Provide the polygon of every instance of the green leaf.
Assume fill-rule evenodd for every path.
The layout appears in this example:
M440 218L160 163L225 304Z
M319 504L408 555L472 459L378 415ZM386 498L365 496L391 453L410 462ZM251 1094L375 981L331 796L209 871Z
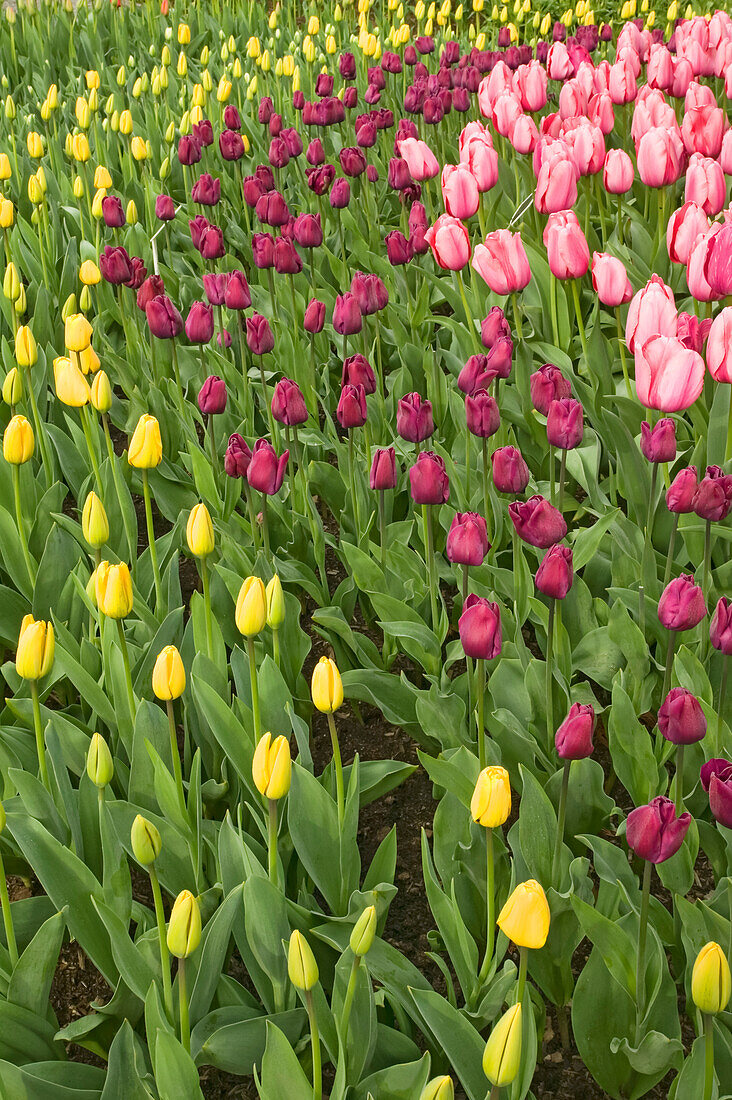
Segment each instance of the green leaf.
M197 1069L191 1057L177 1039L166 1030L158 1029L155 1043L155 1080L161 1100L200 1100L205 1100L200 1087Z
M584 932L598 950L609 972L631 998L635 999L636 978L635 974L636 956L636 948L630 938L617 923L610 920L579 898L573 895L570 900Z
M12 1003L35 1013L40 1017L44 1016L48 1007L48 998L65 931L65 914L60 912L50 917L40 928L29 945L25 949L13 971L7 993L7 999Z
M261 1082L259 1088L260 1100L281 1100L285 1097L289 1100L313 1100L313 1090L293 1050L284 1033L274 1024L268 1021L266 1027L266 1046L262 1061Z
M234 1006L215 1010L201 1020L192 1033L192 1049L197 1065L211 1065L226 1072L244 1076L252 1073L255 1066L261 1064L265 1048L268 1026L272 1025L279 1028L289 1043L293 1045L299 1040L307 1023L307 1015L304 1009L300 1008L267 1016L245 1006Z
M649 733L637 718L630 698L620 683L615 682L612 692L612 704L608 726L608 737L614 767L619 778L628 791L636 806L647 803L655 792L658 771Z
M110 1047L105 1085L102 1093L101 1100L138 1100L150 1100L152 1093L145 1083L146 1074L144 1064L144 1057L141 1045L126 1018L122 1023Z
M518 823L520 827L518 831L521 854L532 876L548 887L551 880L552 863L557 829L557 821L554 809L547 795L531 771L522 767L520 769L523 786Z
M451 1006L448 1001L432 990L411 989L410 993L418 1009L458 1077L470 1100L485 1100L487 1089L486 1079L482 1069L482 1061L485 1043L480 1034L461 1012Z

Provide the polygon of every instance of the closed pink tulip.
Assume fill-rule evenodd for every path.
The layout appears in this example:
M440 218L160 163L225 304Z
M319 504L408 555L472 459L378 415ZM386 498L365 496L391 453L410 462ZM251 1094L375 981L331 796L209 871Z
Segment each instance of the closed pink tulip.
M712 323L708 338L706 350L706 360L709 371L715 381L729 384L732 383L732 307L728 306L719 313Z
M426 232L424 237L431 248L434 256L440 267L450 270L461 270L468 263L471 253L470 240L467 229L459 219L444 213Z
M706 235L709 229L709 219L700 206L694 201L687 201L684 205L673 213L669 219L666 236L668 253L672 262L687 265L689 258L690 252L699 239Z
M547 250L549 266L555 277L561 279L580 278L587 272L590 262L589 248L584 233L576 216L571 210L550 215L542 237Z
M564 81L573 74L574 66L572 62L566 45L562 42L557 42L553 43L548 52L547 59L547 71L549 78L553 80Z
M492 109L491 117L495 130L501 135L509 138L516 120L524 113L519 100L513 93L505 92L496 101Z
M615 124L615 116L612 101L608 92L597 92L591 96L588 107L588 117L593 124L598 126L604 135L611 133Z
M524 114L516 119L510 137L511 143L517 152L524 155L533 152L539 139L539 131L533 118L530 115Z
M547 72L538 60L532 60L529 64L520 66L514 75L513 84L514 91L518 94L524 111L533 112L542 110L547 101Z
M500 295L508 295L522 290L531 280L531 271L520 233L513 233L504 229L489 233L484 242L476 247L473 258L472 265L493 292Z
M698 204L703 210L705 214L713 216L719 213L724 206L726 198L726 180L721 166L717 161L695 152L691 157L686 172L684 197L687 202L692 201Z
M635 380L638 399L647 408L652 408L668 413L677 412L690 407L698 398L702 391L705 373L705 362L698 353L689 349L675 336L651 336L641 347L636 343L635 358Z
M652 46L649 56L647 72L647 81L650 86L665 91L669 91L673 85L674 73L674 61L673 56L665 45L660 42Z
M703 302L714 301L723 296L717 287L711 283L708 277L711 257L714 249L714 239L724 227L719 223L715 223L704 236L700 237L691 250L687 266L687 284L692 295L697 301Z
M627 153L619 149L610 149L606 156L603 171L603 183L606 191L611 194L626 194L632 186L634 178L634 170L632 160Z
M614 104L621 105L631 102L637 97L637 80L635 71L630 59L626 57L623 61L618 61L611 66L608 84L608 91Z
M595 174L602 170L606 154L604 137L599 127L594 126L585 119L568 121L564 126L564 139L569 145L578 174L584 176Z
M426 143L416 138L409 137L401 140L398 144L399 153L406 162L413 179L421 183L436 176L439 172L439 164L435 155Z
M534 199L536 210L543 214L551 214L571 209L577 201L577 172L574 163L566 157L545 158L538 175Z
M470 170L475 180L479 192L483 193L494 187L498 179L498 158L489 134L484 130L481 135L476 135L463 146L460 151L460 162Z
M441 184L443 199L448 214L463 221L471 217L477 212L480 202L480 195L476 181L469 167L465 164L454 165L446 164L443 168L441 179Z
M632 354L636 347L641 347L646 340L655 335L675 336L677 331L677 311L673 291L667 286L659 275L653 275L644 288L637 292L630 304L626 322L626 345Z
M719 158L719 162L723 171L727 175L732 175L732 129L726 131L723 139ZM732 72L732 60L730 63L730 72Z
M645 186L656 187L666 186L676 181L682 173L684 158L684 148L682 140L674 130L654 126L642 135L637 151L637 162L639 175Z
M686 108L681 128L681 132L685 148L689 154L698 153L715 158L720 154L725 127L725 115L721 108L707 103L690 109Z
M674 78L671 90L671 95L676 98L683 98L686 94L689 87L693 79L693 69L688 59L681 57L676 57L674 64Z
M625 266L622 261L618 258L606 253L593 252L592 263L592 279L593 287L602 303L609 308L614 308L631 300L633 293Z

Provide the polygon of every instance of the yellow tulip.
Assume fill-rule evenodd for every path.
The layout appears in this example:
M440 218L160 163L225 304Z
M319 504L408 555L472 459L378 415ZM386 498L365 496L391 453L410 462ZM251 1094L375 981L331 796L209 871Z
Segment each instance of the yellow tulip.
M240 633L247 638L253 637L262 631L266 622L267 607L265 586L262 580L255 576L250 576L244 580L238 596L235 614L236 625Z
M127 616L133 608L133 596L131 580L128 566L124 563L114 565L106 561L101 561L95 572L95 593L97 605L100 611L109 618L121 619Z
M502 1087L511 1084L518 1074L521 1064L522 1030L522 1005L518 1003L508 1009L495 1026L486 1044L483 1057L483 1070L487 1078L495 1086Z
M93 334L92 325L82 313L75 313L68 316L65 321L65 330L64 335L66 348L70 351L78 353L86 349L90 344Z
M11 178L11 170L10 159L6 153L0 153L0 180L4 181Z
M183 694L186 684L186 678L185 669L178 649L173 645L167 645L160 652L155 663L152 675L152 686L155 696L162 701L175 700Z
M23 393L22 375L17 367L13 367L7 374L4 380L2 388L2 394L3 400L7 405L14 406L21 400Z
M279 577L276 573L268 583L266 587L267 615L267 625L274 630L278 630L284 622L285 618L285 607L283 591Z
M91 152L88 139L84 133L75 135L72 141L72 153L74 158L77 162L84 163L88 162L91 156Z
M3 282L3 295L10 301L16 301L20 293L21 285L16 266L12 261L6 266Z
M119 130L123 135L128 136L132 133L133 125L132 115L129 109L126 109L121 112L119 119Z
M349 945L354 954L359 957L365 956L370 950L373 944L376 932L377 918L376 907L372 904L364 910L354 925L349 941Z
M172 909L169 922L167 936L167 943L168 949L172 955L180 959L188 958L197 948L201 939L201 917L198 901L190 891L184 890L177 896Z
M43 139L41 135L35 131L31 131L27 136L27 147L30 158L37 159L43 156Z
M53 363L56 394L61 403L73 408L80 408L88 404L91 399L90 387L79 367L67 357L57 357Z
M86 286L93 286L98 285L101 280L101 273L97 264L92 260L85 260L81 265L79 272L79 280Z
M186 45L190 43L191 36L190 27L184 23L179 23L177 30L177 40L179 45Z
M30 613L22 619L16 654L16 672L22 679L35 681L45 676L50 670L53 664L55 645L54 631L51 623L43 620L36 621Z
M113 760L108 745L97 731L92 736L87 754L86 767L87 774L97 788L102 789L111 782L114 772Z
M419 1100L453 1100L454 1096L454 1085L451 1077L447 1075L435 1078L426 1085L420 1096Z
M134 159L139 162L148 158L148 149L145 141L139 134L132 137L131 146L131 152Z
M697 1008L704 1014L716 1014L725 1010L732 994L732 978L728 961L722 949L717 943L712 941L706 944L699 953L695 961L692 974L691 988L692 998Z
M303 992L308 992L317 984L319 977L319 971L313 952L304 936L296 929L290 936L288 955L288 972L290 980L294 987Z
M36 342L32 332L29 326L22 326L18 328L15 340L15 355L17 363L22 367L30 367L36 363L38 355Z
M0 228L4 229L12 227L14 223L14 206L11 200L7 199L0 199Z
M162 443L159 424L156 418L149 414L143 414L139 420L129 444L127 460L130 465L136 468L143 469L153 468L159 465L162 459Z
M97 412L104 413L108 412L111 407L112 401L112 395L111 388L108 377L105 371L100 371L95 376L91 388L91 401L93 406Z
M12 465L22 465L32 457L35 447L33 430L29 421L23 415L15 414L8 423L3 436L3 454L6 461Z
M508 772L502 766L488 766L479 774L471 801L471 814L474 821L487 828L494 828L503 825L511 813L511 793Z
M255 785L261 794L269 800L278 800L286 795L289 790L291 781L291 757L289 741L285 736L278 736L272 742L271 733L267 732L260 740L255 749L252 766L252 774Z
M341 676L333 659L322 656L313 670L311 684L311 692L313 703L318 710L323 713L334 713L342 704L344 696Z
M142 866L147 867L153 864L161 851L162 845L160 834L156 827L139 813L134 819L131 829L131 845L134 857Z
M199 503L190 512L187 524L186 534L189 551L196 557L204 558L213 552L215 544L213 528L210 514L205 504Z
M520 947L539 949L543 947L548 935L550 923L550 911L544 890L536 880L528 880L518 885L507 900L497 919L498 926L510 940Z
M82 529L85 540L93 549L100 549L109 539L109 523L103 503L96 493L92 491L86 497L82 513Z

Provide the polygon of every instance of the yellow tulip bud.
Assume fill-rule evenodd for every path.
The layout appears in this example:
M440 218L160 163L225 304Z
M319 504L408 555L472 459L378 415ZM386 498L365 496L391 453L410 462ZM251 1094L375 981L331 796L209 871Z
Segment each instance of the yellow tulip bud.
M91 344L81 352L75 354L79 367L84 375L96 373L100 366L100 360ZM88 290L88 288L83 289Z
M84 182L80 175L76 175L73 182L73 192L76 199L78 200L82 199L85 193Z
M125 214L127 223L131 225L137 224L138 220L138 212L136 204L134 200L130 199L127 205Z
M136 135L132 138L131 145L131 150L133 158L138 162L147 159L148 151L146 143L144 139L138 135Z
M8 95L5 102L5 117L12 122L16 117L16 107L12 96Z
M91 152L88 139L86 134L82 133L74 136L72 140L72 153L74 158L77 162L84 163L88 162L91 156Z
M23 391L22 375L17 367L13 367L8 372L3 382L2 393L3 401L11 407L15 405L22 399Z
M79 272L80 281L86 286L96 286L101 280L101 273L97 264L92 260L86 260L81 265Z
M14 310L16 314L20 316L26 312L27 304L25 287L21 284L19 293L14 305Z
M188 520L186 532L188 547L192 555L203 558L212 553L215 545L213 528L210 514L205 504L200 503L191 510Z
M344 698L341 676L333 659L322 656L313 670L311 685L311 692L313 704L321 713L333 713L341 706Z
M107 413L111 407L112 401L112 395L111 388L108 377L105 371L100 371L95 376L91 388L91 401L93 406L98 413Z
M221 103L227 102L230 97L233 87L232 82L224 77L222 77L217 88L217 101Z
M177 896L172 909L169 922L167 936L167 944L169 952L174 956L180 959L188 958L198 947L201 937L201 917L198 901L190 891L184 890Z
M240 58L236 57L232 69L232 74L236 79L240 79L242 76L242 68Z
M206 94L211 93L213 86L211 75L208 69L205 69L201 75L201 82L203 90Z
M0 228L6 229L11 227L14 223L14 206L11 200L7 199L0 199Z
M313 15L309 19L307 31L308 35L316 36L319 32L320 28L320 24L319 20L317 16Z
M109 539L109 522L102 502L95 492L91 491L87 496L82 510L82 529L85 540L93 549L100 549Z
M278 630L284 622L285 618L285 610L284 595L279 577L276 573L266 586L267 615L267 625L274 630Z
M498 917L497 924L507 937L520 947L539 949L544 946L548 935L550 922L550 911L543 888L536 880L529 880L518 885L507 900Z
M128 136L132 133L133 125L132 115L129 109L124 109L119 116L119 130L123 135Z
M365 956L371 948L375 938L377 919L376 907L372 905L364 910L356 922L350 936L349 945L354 954L359 957Z
M293 76L295 66L294 63L294 58L289 54L282 59L282 75L288 78Z
M208 64L210 57L210 51L208 45L204 45L200 57L200 63L203 68Z
M93 333L92 325L83 314L75 313L68 316L65 320L65 345L68 350L74 352L80 352L89 346Z
M187 60L185 54L181 53L178 58L177 65L177 73L180 78L185 77L187 73Z
M91 120L91 114L88 103L85 97L81 96L77 98L75 106L75 113L78 125L83 129L87 129Z
M451 1077L447 1075L432 1079L428 1082L421 1094L419 1100L454 1100L454 1085Z
M161 64L164 66L169 66L171 61L171 54L169 46L165 44L161 52Z
M132 95L134 99L138 99L141 97L143 90L143 82L141 77L139 77L134 81L132 91Z
M96 191L92 201L92 214L95 219L99 219L103 217L102 202L107 193L105 188L101 188Z
M57 357L54 361L54 378L57 397L63 404L70 407L79 408L89 404L91 396L89 385L77 364L66 357Z
M319 971L313 952L304 936L296 929L290 937L288 953L288 972L290 980L294 987L303 992L308 992L317 984L319 977Z
M58 107L58 85L54 83L49 86L47 97L47 101L52 110Z
M149 414L143 414L139 420L129 444L128 451L128 462L131 466L141 469L148 469L158 466L162 459L162 444L159 423L155 417Z
M247 57L254 59L258 58L261 54L261 46L258 38L253 36L249 38L247 45Z
M20 293L21 285L17 270L14 263L10 262L6 268L3 281L3 295L10 301L16 301Z
M90 70L86 72L85 77L86 85L88 90L100 88L100 78L99 73L95 70Z
M22 619L16 654L16 672L24 680L38 680L45 676L50 670L53 664L55 645L54 631L51 623L43 620L36 621L30 613Z
M126 70L124 64L118 68L116 76L116 80L117 84L121 87L125 84L126 80Z
M179 45L186 45L190 43L191 37L190 27L184 23L179 23L177 30L177 40Z
M11 178L11 170L10 159L6 153L0 153L0 180L4 181Z
M291 757L289 741L285 736L279 736L272 741L269 731L260 740L256 747L252 764L252 774L255 785L261 794L269 800L278 800L286 795L289 790L291 781Z
M263 582L259 577L251 576L244 580L238 596L235 614L236 625L241 634L246 637L253 637L262 631L266 622L267 604L265 587Z
M155 696L159 699L165 701L178 699L183 693L186 685L186 676L184 666L178 649L173 645L167 645L160 652L156 660L152 675L152 686Z
M32 159L37 159L43 156L43 138L38 132L32 131L27 135L26 143L29 155Z
M30 367L36 363L38 356L36 341L29 326L22 326L18 328L15 339L15 355L18 365L22 367Z
M67 298L64 303L61 310L61 317L64 322L70 317L75 315L78 312L77 309L76 295L72 292Z
M479 775L471 802L471 814L474 821L487 828L495 828L505 823L511 812L511 792L508 772L502 766L488 766Z
M717 943L712 941L706 944L699 953L693 967L691 986L692 999L697 1008L704 1014L716 1014L725 1010L732 994L732 978L728 961L722 949Z
M97 605L100 611L110 618L121 619L127 616L133 608L133 596L131 580L128 566L124 563L114 565L106 561L102 561L95 571L95 592Z
M43 190L36 175L34 174L28 179L28 197L31 204L35 206L40 204L43 200Z
M92 736L87 754L86 767L87 774L96 787L103 789L111 782L114 772L113 760L108 745L97 731Z
M512 1083L519 1072L521 1061L522 1031L522 1005L518 1003L508 1009L495 1026L486 1044L483 1059L483 1070L490 1083L499 1087L506 1086Z
M275 30L277 26L278 13L277 9L273 9L270 13L268 21L268 26L270 30Z
M131 845L134 857L142 866L147 867L153 864L161 851L162 845L160 834L156 827L139 813L134 819L131 829Z

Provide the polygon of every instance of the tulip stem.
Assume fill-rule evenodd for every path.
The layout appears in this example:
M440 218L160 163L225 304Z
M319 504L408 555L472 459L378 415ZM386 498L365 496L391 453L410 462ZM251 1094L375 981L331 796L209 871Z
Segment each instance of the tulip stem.
M705 1060L703 1100L711 1100L713 1094L714 1078L714 1022L712 1014L704 1014Z
M620 245L624 243L623 223L622 212L622 198L621 194L617 194L617 228L619 241Z
M519 308L518 297L517 293L513 292L511 296L514 317L514 321L518 338L519 340L523 340L523 331L521 313Z
M547 629L545 683L546 714L547 720L547 743L550 754L555 732L553 714L553 645L554 623L556 608L556 598L550 598L549 613Z
M550 308L552 328L552 334L554 346L558 346L559 342L557 303L557 283L556 276L550 272Z
M465 499L466 503L466 508L470 510L471 490L471 431L466 420L465 435L465 460L466 470L465 485L466 495Z
M13 923L6 877L2 854L0 851L0 907L2 911L6 941L11 968L14 969L18 961L19 956Z
M129 656L122 620L116 619L119 642L122 654L128 698L129 708L133 726L136 718L136 707L133 688Z
M16 517L16 521L24 559L32 590L35 586L36 574L36 568L30 554L23 519L20 486L20 466L13 463L12 470Z
M102 413L102 421L109 460L118 501L128 544L130 562L133 572L136 564L136 538L130 522L128 512L124 505L122 492L121 477L116 456L111 438L109 426L109 418L107 413Z
M723 714L726 696L728 669L728 661L726 655L723 655L723 662L720 683L716 727L716 739L714 753L718 756L721 750L721 727L723 720ZM730 914L731 928L730 933L732 946L732 894L731 896ZM732 889L732 878L730 878L730 886ZM729 957L732 958L732 949Z
M53 483L53 472L50 457L48 451L45 430L45 426L41 420L32 381L31 369L29 365L25 370L26 380L36 436L38 438L48 489Z
M163 605L162 587L156 547L148 473L147 469L143 468L141 472L148 541L154 580L156 599L156 612L158 616L162 613Z
M261 726L258 681L255 652L254 641L253 637L247 637L247 649L249 664L250 678L252 701L252 709L255 739L255 746L261 738Z
M578 280L573 278L571 281L572 292L575 309L575 314L583 353L585 360L588 361L588 353L586 337L578 288Z
M269 879L276 888L278 884L277 851L278 822L277 807L277 801L274 799L268 799L268 869Z
M456 279L466 319L467 326L470 332L475 353L480 355L480 346L476 332L473 318L468 305L461 271L457 270L454 274Z
M361 959L360 955L355 955L352 965L342 1011L341 1020L340 1032L343 1044L344 1051L347 1047L348 1029L350 1020L350 1016L353 1002Z
M208 656L210 660L214 661L214 654L210 586L210 581L207 563L207 559L205 556L200 559L200 569L202 582L205 620Z
M487 440L484 436L482 440L482 481L484 512L489 541L489 545L491 541L490 534L492 525L490 521L492 518L492 512L490 508L489 481L489 461Z
M348 429L348 471L350 492L352 501L353 515L354 524L357 546L360 542L360 514L355 479L354 448L353 429Z
M386 533L385 510L384 490L378 490L378 514L380 538L380 559L382 571L385 571L386 561Z
M49 779L46 758L45 744L39 700L38 683L35 679L30 681L30 688L32 703L35 736L41 781L48 793L52 795Z
M620 350L621 365L625 382L627 395L631 401L633 398L633 393L629 375L625 350L625 341L619 307L615 307L615 311L619 352Z
M189 1012L186 977L186 961L183 957L178 959L178 982L179 1002L180 1024L180 1037L181 1043L186 1052L190 1054L190 1031Z
M479 984L484 983L488 974L493 955L495 920L495 874L493 836L493 828L486 828L486 905L487 909L486 928L486 949L479 976Z
M636 1046L640 1039L640 1033L645 1007L645 954L650 895L652 865L650 861L644 861L641 902L639 921L638 944L636 976Z
M711 520L707 518L705 526L704 560L703 583L703 589L705 604L709 607L709 602L711 590Z
M306 1007L308 1015L311 1034L312 1062L313 1072L313 1100L322 1100L322 1077L320 1037L313 1000L312 993L309 989L305 994Z
M683 811L683 773L684 751L684 744L678 744L676 754L675 785L675 807L676 815L679 816Z
M494 1085L491 1089L489 1094L486 1100L499 1100L500 1096L500 1088L498 1085Z
M255 555L259 549L259 532L254 511L251 490L245 475L243 479L243 490L245 498L248 516L250 524Z
M551 882L557 891L560 884L560 875L561 855L564 839L566 812L571 764L571 760L565 760L564 764L557 820L557 831L552 865Z
M80 409L80 419L93 471L97 489L100 499L104 502L104 495L99 466L91 432L88 415L88 406L82 406Z
M166 924L161 889L153 863L149 868L149 874L153 896L158 934L165 1008L170 1022L173 1023L173 1003L169 953L166 940Z
M173 701L169 699L165 701L169 727L170 743L173 771L181 810L184 820L187 820L187 810L184 791L180 755L178 745Z
M485 660L482 658L478 658L477 663L478 680L477 691L477 735L479 764L481 772L486 766L486 750L485 741L484 718L486 678L486 671Z
M263 492L261 500L262 530L265 554L268 561L271 561L271 553L269 527L267 513L267 494Z
M184 398L178 361L177 348L175 336L171 340L172 361L181 414L183 414L184 408Z
M438 619L436 585L436 580L434 572L434 553L431 514L429 505L423 503L422 508L425 552L426 556L427 579L430 597L431 615L431 623L432 629L436 634L438 627Z
M662 702L666 697L670 688L672 671L674 658L675 640L675 631L669 631L666 656L664 676L662 692Z
M524 995L527 974L528 954L528 948L524 946L520 946L519 950L520 958L517 991L516 1004L522 1004Z
M679 523L679 513L675 511L674 515L672 529L668 547L666 564L663 583L664 590L670 582L675 542Z
M567 453L566 449L562 449L560 463L559 485L558 494L558 509L561 513L563 509L566 475L566 465Z
M328 712L327 716L331 741L336 783L336 794L338 811L339 825L343 823L345 812L345 806L343 772L341 755L338 736L334 718L332 712Z

